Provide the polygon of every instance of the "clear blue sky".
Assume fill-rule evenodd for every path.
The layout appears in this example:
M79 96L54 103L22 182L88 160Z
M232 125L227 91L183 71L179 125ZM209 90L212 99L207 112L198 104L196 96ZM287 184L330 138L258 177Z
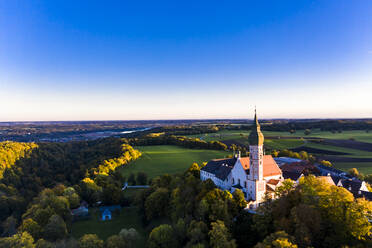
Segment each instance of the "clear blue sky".
M54 1L0 0L0 121L23 120L114 120L137 119L218 118L252 118L255 104L261 118L354 117L372 117L372 0L282 1L106 1Z

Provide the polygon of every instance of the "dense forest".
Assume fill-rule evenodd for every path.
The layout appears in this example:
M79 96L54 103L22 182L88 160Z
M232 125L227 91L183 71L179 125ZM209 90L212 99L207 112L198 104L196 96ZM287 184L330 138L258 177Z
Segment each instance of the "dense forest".
M345 189L327 184L313 176L309 176L302 179L298 187L294 187L292 181L287 180L275 191L279 199L273 200L268 198L266 203L258 209L258 214L252 214L243 209L246 204L243 193L237 189L233 194L216 188L211 180L199 181L200 167L195 163L184 175L176 177L165 175L154 180L151 188L144 192L137 200L146 221L158 218L168 218L172 224L164 224L153 229L149 236L148 247L293 247L367 247L371 245L371 233L372 203L362 199L355 200L352 194Z
M1 224L0 233L4 236L10 236L17 232L27 231L35 240L43 238L53 242L67 237L71 222L71 216L70 209L78 207L82 199L93 205L98 201L108 204L126 204L127 200L121 193L122 184L125 179L114 169L140 157L141 153L128 145L125 139L110 138L108 139L85 142L57 143L27 143L5 142L0 143L0 156L2 177L0 181L0 220Z

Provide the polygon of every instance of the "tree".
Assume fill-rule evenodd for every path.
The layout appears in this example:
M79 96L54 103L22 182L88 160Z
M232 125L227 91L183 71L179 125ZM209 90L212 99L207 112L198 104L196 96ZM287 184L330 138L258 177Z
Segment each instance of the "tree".
M32 237L36 240L37 240L41 237L42 231L43 231L41 226L36 222L32 219L30 218L26 218L28 219L23 220L22 224L20 228L21 231L23 232L27 232L32 235Z
M198 164L197 163L193 163L188 170L188 172L190 172L192 174L197 178L201 177L200 176L200 168Z
M82 248L103 248L104 246L104 241L98 238L99 237L95 234L86 234L80 238L79 241L79 247Z
M283 231L279 231L275 233L274 233L267 237L266 237L262 243L258 243L255 247L256 248L296 248L298 247L296 244L292 243L294 238L289 236L288 234Z
M292 190L294 189L294 182L290 179L285 179L280 186L275 189L275 195L278 197L282 197L280 196L286 195Z
M348 170L348 173L353 176L356 177L360 176L359 175L359 171L355 168L352 168Z
M212 228L209 232L210 242L210 246L213 248L233 248L237 247L235 241L236 240L231 239L231 236L228 230L225 225L223 221L218 220L218 221L211 224Z
M21 232L23 233L18 233L10 237L6 238L0 238L0 247L3 248L35 248L34 240L31 235L26 232Z
M307 152L305 151L300 151L300 153L299 154L302 160L309 160L309 156Z
M132 248L136 247L136 242L140 239L140 235L138 233L134 228L129 228L131 229L123 229L119 232L119 236L120 236L123 241L124 239L127 248Z
M277 150L273 150L271 153L272 156L274 157L278 157L279 153Z
M179 243L175 237L173 229L170 225L166 224L164 224L157 227L152 230L149 236L148 243L148 247L151 248L162 248L175 247L173 248L179 247Z
M331 162L326 160L322 160L321 162L320 160L320 164L321 164L328 167L332 167L333 166Z
M309 135L311 132L311 130L309 129L305 129L304 133L305 135Z
M102 197L103 202L108 205L113 205L120 204L120 203L123 198L123 194L121 188L113 184L108 184L103 188Z
M128 184L131 185L136 185L136 181L135 174L133 173L131 173L128 178Z
M66 237L67 233L67 228L65 223L62 218L58 215L57 216L56 214L51 216L48 223L45 227L44 237L49 240L54 241Z
M39 239L36 243L35 247L38 248L54 248L55 246L51 243L43 239Z
M246 211L241 211L236 217L232 228L233 236L236 241L238 247L253 247L260 240L260 236L257 232L254 227L253 218L254 215Z
M142 172L139 172L137 175L136 183L139 185L147 185L148 181L148 177L146 173Z
M169 203L169 193L168 189L164 188L159 188L148 197L147 198L145 204L145 208L147 219L150 220L154 218L155 217L164 216L167 212L168 207Z
M245 199L244 194L241 189L236 189L233 193L233 198L239 209L242 209L247 207L247 203Z
M13 216L9 216L2 224L3 234L5 236L11 236L15 234L16 232L17 221Z
M80 203L80 199L79 195L78 195L73 187L69 187L64 190L63 195L68 199L70 206L71 210L72 209L79 207Z
M126 248L128 247L124 239L118 235L113 235L108 238L106 242L106 248Z
M204 222L200 221L192 220L187 230L187 237L189 240L188 244L187 242L187 247L198 244L206 243L206 241L208 237L208 227Z

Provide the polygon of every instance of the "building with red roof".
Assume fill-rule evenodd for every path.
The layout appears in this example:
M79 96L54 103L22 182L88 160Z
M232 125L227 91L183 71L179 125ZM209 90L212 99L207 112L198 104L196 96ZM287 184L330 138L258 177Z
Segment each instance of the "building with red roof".
M201 180L206 180L211 179L219 188L232 191L232 192L236 189L241 189L245 195L246 200L250 202L250 206L255 207L263 201L266 193L273 194L275 188L279 186L283 180L282 172L281 170L271 155L263 155L263 147L264 137L260 129L256 114L255 114L253 127L249 137L249 143L250 157L241 157L239 153L232 158L220 159L215 159L208 162L206 166L202 168L200 174Z

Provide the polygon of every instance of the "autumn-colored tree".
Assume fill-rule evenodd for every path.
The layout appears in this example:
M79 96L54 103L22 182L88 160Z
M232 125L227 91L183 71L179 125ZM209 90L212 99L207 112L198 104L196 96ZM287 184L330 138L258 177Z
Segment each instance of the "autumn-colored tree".
M108 248L126 248L128 247L125 240L121 237L118 235L115 235L111 236L107 239L105 247Z
M291 191L294 189L294 182L290 179L286 179L281 183L282 184L275 189L275 193L276 197L280 197L286 195Z
M27 232L32 235L32 237L36 240L37 240L41 237L43 230L41 226L35 221L31 218L24 219L21 226L20 229L23 232Z
M104 241L100 239L99 238L96 234L86 234L80 238L79 241L79 248L103 248L104 246Z
M333 166L331 162L326 160L322 160L321 162L320 160L320 164L321 164L328 167L332 167Z
M197 163L193 163L188 170L188 172L189 172L195 177L199 178L200 176L200 168L198 164Z
M18 233L10 237L6 238L0 238L0 247L3 248L35 248L34 240L31 235L26 232L20 232L22 233Z
M170 225L164 224L157 227L152 230L149 236L148 243L148 247L151 248L165 248L172 247L176 248L179 247L179 243L174 234L174 230L173 229Z
M283 231L279 231L277 232L272 234L265 238L263 242L256 245L255 248L295 248L299 247L297 245L293 243L294 238L289 236L288 234Z

